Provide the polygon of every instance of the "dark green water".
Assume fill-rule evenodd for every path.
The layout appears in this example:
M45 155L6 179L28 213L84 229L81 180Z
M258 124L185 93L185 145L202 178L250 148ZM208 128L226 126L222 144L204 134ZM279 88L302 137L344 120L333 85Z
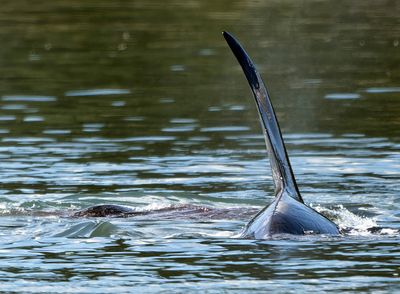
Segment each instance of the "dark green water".
M83 293L168 292L309 292L395 292L399 290L400 256L399 242L400 216L400 4L394 1L203 1L15 1L3 2L0 9L0 292ZM265 240L242 240L233 238L256 212L272 200L273 186L256 110L244 76L221 35L221 30L228 30L237 36L254 59L269 88L301 191L306 202L331 217L342 227L353 228L348 235L338 238L297 238ZM148 215L129 218L70 218L74 211L99 203L124 204ZM379 233L368 232L369 227L380 227Z

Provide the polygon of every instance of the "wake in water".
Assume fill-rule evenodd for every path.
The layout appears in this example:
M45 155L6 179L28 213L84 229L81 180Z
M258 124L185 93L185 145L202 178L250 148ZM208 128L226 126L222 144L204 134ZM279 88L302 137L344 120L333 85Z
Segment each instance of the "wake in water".
M98 205L74 213L73 217L131 217L143 219L171 220L172 219L209 220L246 220L254 216L260 210L257 208L242 207L220 208L188 204L172 205L156 205L152 204L141 208L132 208L114 205ZM340 230L344 235L362 236L375 235L392 235L400 233L397 230L379 227L375 218L364 217L356 215L341 205L331 209L320 206L314 207L318 212L337 223Z
M162 220L176 219L211 220L226 219L224 220L243 219L248 218L256 214L259 210L256 208L233 207L229 208L219 208L196 205L188 204L177 204L173 205L167 204L151 204L142 208L132 208L116 205L98 205L87 208L74 213L73 217L134 217L143 219L144 218Z
M113 232L116 230L115 225L111 223L112 219L127 218L140 221L151 221L190 220L193 222L200 222L224 220L237 221L246 221L259 212L259 207L233 207L223 208L189 204L174 204L164 203L158 204L154 203L140 207L132 207L116 205L98 205L77 211L71 210L44 210L19 206L0 207L0 215L7 216L59 217L73 219L86 219L83 221L74 225L61 233L54 236L76 237L108 236L111 227ZM379 227L377 223L376 218L359 216L341 205L336 206L332 208L328 208L318 205L313 208L336 223L340 229L344 236L370 236L395 235L399 234L399 230ZM207 237L237 237L240 235L230 232L218 232L214 234L207 234ZM283 239L292 238L298 238L292 235L274 236L274 239L279 238ZM185 237L189 234L196 235L196 232L186 232ZM181 234L177 233L174 237Z
M386 228L379 227L377 223L375 218L365 217L354 214L342 205L338 205L337 207L330 209L320 206L314 207L317 211L335 222L339 227L341 232L346 235L360 236L379 235L396 235L400 232L394 229Z

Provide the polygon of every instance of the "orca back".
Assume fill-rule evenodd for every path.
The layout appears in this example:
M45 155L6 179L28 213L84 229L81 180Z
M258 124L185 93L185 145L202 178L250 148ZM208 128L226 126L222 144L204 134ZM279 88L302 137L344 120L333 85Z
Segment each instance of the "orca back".
M298 235L319 234L336 235L340 234L338 227L328 219L317 212L313 209L285 194L277 197L273 202L262 210L249 222L241 233L241 237L255 239L265 239L278 234L293 234Z
M259 212L247 225L243 231L241 237L248 238L263 239L275 234L294 234L298 235L311 234L325 234L336 235L340 234L338 227L328 219L304 204L294 176L275 113L266 87L252 60L237 40L229 33L223 32L224 37L243 70L255 99L270 161L275 189L275 200L268 206Z

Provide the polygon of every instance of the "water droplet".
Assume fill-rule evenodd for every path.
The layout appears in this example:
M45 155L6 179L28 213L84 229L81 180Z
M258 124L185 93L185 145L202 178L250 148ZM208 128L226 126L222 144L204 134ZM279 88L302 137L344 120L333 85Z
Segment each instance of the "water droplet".
M128 32L123 32L122 37L122 39L126 41L130 39L130 33Z
M44 45L44 49L47 51L51 50L52 48L52 44L50 43L45 43Z
M126 43L122 43L120 44L119 44L117 48L118 48L119 51L123 51L127 49L127 44Z

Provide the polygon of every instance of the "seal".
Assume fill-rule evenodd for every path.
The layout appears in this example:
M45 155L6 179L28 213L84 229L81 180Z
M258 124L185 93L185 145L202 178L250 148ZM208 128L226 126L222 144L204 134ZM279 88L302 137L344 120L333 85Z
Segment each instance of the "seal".
M275 197L274 201L259 212L245 227L240 235L242 238L257 239L265 239L277 234L293 234L297 235L316 234L339 235L340 231L334 223L304 203L297 185L284 143L279 125L266 87L252 60L237 40L229 32L223 32L223 35L234 55L238 61L246 77L255 100L265 140L272 172L272 175L275 188Z

